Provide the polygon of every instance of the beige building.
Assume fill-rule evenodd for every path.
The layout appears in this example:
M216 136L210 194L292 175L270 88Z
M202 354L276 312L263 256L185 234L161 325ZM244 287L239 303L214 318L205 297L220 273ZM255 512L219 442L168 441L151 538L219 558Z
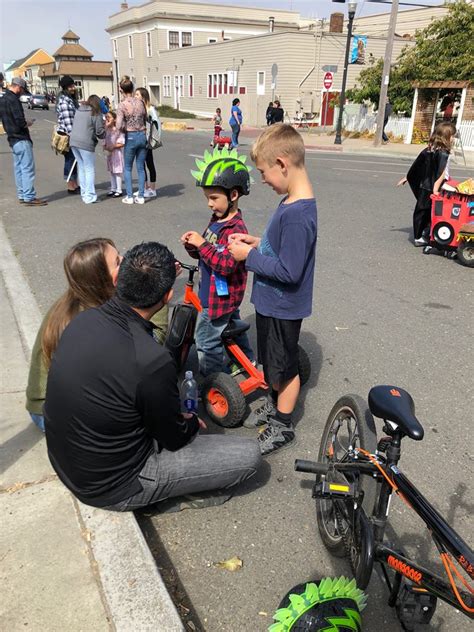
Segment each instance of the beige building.
M331 125L334 117L334 105L341 88L346 40L343 14L334 14L330 20L302 19L298 12L199 3L176 0L154 0L143 5L129 8L126 2L122 2L122 10L109 18L107 30L111 38L115 82L123 75L130 75L136 85L148 87L155 102L206 116L212 115L217 107L221 107L225 115L233 98L239 96L247 124L263 124L268 102L278 97L290 118L305 112L312 116L315 123ZM347 88L353 87L360 72L371 61L384 56L389 13L355 19L355 34L368 36L366 48L359 64L349 64ZM446 14L446 8L428 8L400 12L392 59L397 58L403 48L411 43L411 37L416 29L425 27L431 20ZM332 72L332 86L326 89L323 84L326 72Z
M78 99L86 99L93 94L111 97L113 93L112 66L111 61L94 61L91 53L81 45L79 36L70 30L62 36L62 44L53 55L54 62L44 65L39 68L38 74L46 92L55 94L60 91L59 80L64 75L70 75L76 82Z

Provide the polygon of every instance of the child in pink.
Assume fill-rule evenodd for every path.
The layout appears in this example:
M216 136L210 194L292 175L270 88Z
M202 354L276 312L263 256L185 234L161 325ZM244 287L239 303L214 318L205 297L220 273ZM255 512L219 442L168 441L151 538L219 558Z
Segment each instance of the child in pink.
M122 178L124 166L123 148L125 143L125 137L123 133L116 128L116 113L111 111L106 114L105 120L106 134L104 145L104 149L107 154L107 168L110 174L111 182L110 190L107 196L117 198L122 196Z

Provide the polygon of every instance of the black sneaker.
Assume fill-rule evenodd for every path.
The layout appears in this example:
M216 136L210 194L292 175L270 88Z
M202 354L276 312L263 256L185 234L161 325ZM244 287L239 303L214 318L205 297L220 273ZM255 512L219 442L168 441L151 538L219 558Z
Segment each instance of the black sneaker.
M243 422L243 426L247 428L255 428L267 424L271 415L275 415L277 411L276 406L271 396L272 395L268 395L263 404L259 407Z
M261 431L257 438L262 456L268 456L278 450L295 444L295 432L292 424L288 425L282 423L273 417L270 417L267 427Z

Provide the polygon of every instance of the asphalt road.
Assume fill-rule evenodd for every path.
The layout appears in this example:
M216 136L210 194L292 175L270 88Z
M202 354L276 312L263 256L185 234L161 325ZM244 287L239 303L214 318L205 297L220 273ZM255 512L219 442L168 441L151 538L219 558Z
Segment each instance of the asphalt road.
M373 384L392 383L407 389L415 400L418 415L426 430L422 443L404 441L401 466L417 486L450 521L465 539L472 536L474 497L472 490L474 449L471 433L474 401L472 348L473 318L472 271L442 257L424 254L410 242L413 199L409 189L395 189L394 184L408 170L409 160L326 153L309 153L307 161L318 203L319 227L313 315L303 323L302 343L312 358L313 374L297 408L297 446L270 457L265 468L241 493L223 506L164 515L143 513L140 519L161 567L191 611L188 617L197 630L234 632L266 630L282 596L295 584L323 576L349 572L346 562L329 558L318 537L311 491L303 476L293 471L294 458L315 458L325 420L335 400L349 391L365 397ZM101 199L98 204L84 206L78 196L68 196L62 181L62 160L49 150L49 138L55 117L52 112L35 112L34 137L38 194L51 200L45 208L21 208L16 202L9 151L5 137L0 138L0 205L3 222L43 313L63 289L62 259L67 248L78 240L99 235L113 238L121 250L142 240L161 240L184 258L178 238L187 229L203 230L209 214L189 172L196 156L209 145L205 133L167 133L164 138L164 148L156 152L159 196L144 206L126 206L115 200ZM394 498L391 515L402 544L425 560L430 554L428 533L416 517ZM271 189L257 181L241 204L250 232L260 234L278 201ZM401 630L393 612L385 604L385 595L376 576L369 586L369 603L363 620L367 632ZM440 603L429 630L467 629L467 620L453 609ZM98 193L103 197L107 190L108 179L103 156L98 149L97 166ZM243 560L243 569L234 573L214 568L211 563L236 556ZM246 298L242 312L253 325L252 307ZM453 177L468 177L468 170L453 169ZM225 431L252 437L252 430ZM183 280L177 281L176 296L182 296Z

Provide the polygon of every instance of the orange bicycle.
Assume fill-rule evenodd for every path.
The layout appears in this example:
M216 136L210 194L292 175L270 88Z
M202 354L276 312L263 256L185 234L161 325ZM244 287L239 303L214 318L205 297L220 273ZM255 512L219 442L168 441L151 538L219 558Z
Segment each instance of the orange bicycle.
M236 338L251 327L248 323L235 323L231 321L221 335L225 350L231 361L237 365L237 369L230 374L222 372L215 373L205 378L202 384L202 400L209 416L215 423L224 427L236 427L242 423L246 410L246 397L259 389L269 389L263 374L245 354L236 342ZM197 317L202 308L199 298L194 289L194 277L199 270L197 266L179 262L181 267L188 272L188 279L186 283L183 303L175 306L173 312L165 344L172 353L180 370L184 368L193 344ZM299 345L299 373L302 386L308 381L311 371L310 359L304 349Z

